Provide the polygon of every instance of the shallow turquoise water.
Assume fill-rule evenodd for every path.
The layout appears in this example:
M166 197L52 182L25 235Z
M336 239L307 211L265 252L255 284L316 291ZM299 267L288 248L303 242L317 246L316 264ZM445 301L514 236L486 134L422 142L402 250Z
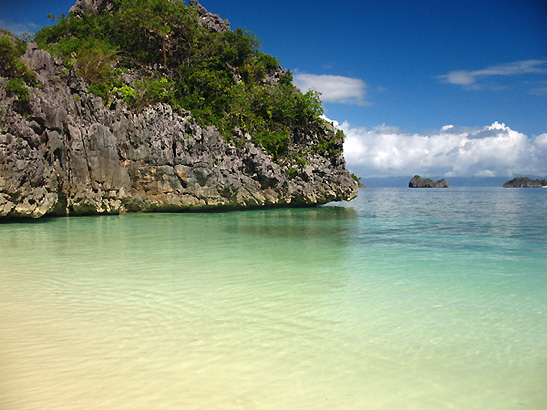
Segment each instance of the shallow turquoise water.
M357 200L313 209L289 209L200 214L133 214L120 216L64 218L0 224L0 408L5 409L407 409L547 409L547 189L460 188L424 190L362 189Z

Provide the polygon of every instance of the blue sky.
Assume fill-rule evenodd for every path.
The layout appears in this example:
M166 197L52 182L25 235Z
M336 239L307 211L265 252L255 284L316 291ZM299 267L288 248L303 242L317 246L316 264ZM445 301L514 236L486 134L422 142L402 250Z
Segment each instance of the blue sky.
M540 0L487 0L431 1L421 0L345 1L305 0L299 1L201 0L202 5L211 12L229 20L232 28L246 28L260 37L264 52L276 56L283 66L293 71L296 82L303 89L310 87L322 91L326 116L343 128L348 136L345 149L348 166L357 173L372 177L404 175L418 173L439 176L510 176L523 174L547 176L547 2ZM3 12L0 18L0 26L17 31L37 28L50 22L45 15L66 13L75 0L27 1L1 0Z

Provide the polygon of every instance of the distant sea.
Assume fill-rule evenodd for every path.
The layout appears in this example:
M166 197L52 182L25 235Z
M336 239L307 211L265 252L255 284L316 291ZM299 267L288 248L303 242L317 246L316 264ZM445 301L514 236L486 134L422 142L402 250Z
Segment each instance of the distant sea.
M547 409L547 189L457 188L446 189L362 188L357 200L315 208L258 210L222 213L151 214L46 219L0 223L0 408L4 410L62 409Z

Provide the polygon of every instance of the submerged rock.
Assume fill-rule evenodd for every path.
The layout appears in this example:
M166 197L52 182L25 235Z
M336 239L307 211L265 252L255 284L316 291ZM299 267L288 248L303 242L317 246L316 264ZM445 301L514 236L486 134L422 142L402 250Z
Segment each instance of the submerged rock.
M539 180L534 180L530 178L526 177L517 177L513 179L508 181L503 184L503 188L541 188L543 187Z
M447 183L445 179L441 179L437 181L429 178L422 178L418 175L416 175L409 181L409 187L412 188L447 188L451 187Z

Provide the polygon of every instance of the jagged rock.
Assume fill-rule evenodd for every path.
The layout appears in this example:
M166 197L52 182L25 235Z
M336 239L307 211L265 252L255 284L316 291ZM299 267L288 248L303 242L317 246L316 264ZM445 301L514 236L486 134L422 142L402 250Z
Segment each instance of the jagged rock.
M216 32L224 32L230 30L230 25L228 20L222 19L219 15L208 12L197 0L190 0L189 4L197 10L200 16L199 25L206 28Z
M271 69L266 73L265 78L263 81L264 84L270 86L276 86L280 84L283 77L287 75L288 71L284 68L280 67L275 67L277 68Z
M517 177L508 181L503 184L503 188L541 188L543 187L541 183L537 180L534 180L530 178L526 177Z
M204 128L197 125L186 113L176 114L168 104L157 104L139 112L131 111L119 96L107 108L100 97L88 92L85 81L32 42L22 58L37 75L36 80L40 87L30 87L30 98L23 111L16 103L18 97L4 90L8 79L0 78L0 217L38 217L49 215L112 214L134 211L174 211L216 209L237 209L265 206L311 206L338 200L350 200L357 196L357 182L350 176L341 153L334 153L327 157L311 153L307 154L305 167L298 172L289 172L289 166L277 163L259 147L249 142L241 150L227 143L214 127ZM314 135L300 136L303 141L313 141ZM331 127L325 127L324 133L333 133ZM76 4L89 4L81 0ZM336 152L341 151L341 141Z
M110 9L112 6L112 0L77 0L74 6L71 7L69 11L71 13L78 16L82 16L86 14L97 12Z
M441 179L437 181L429 178L422 178L418 175L416 175L409 181L409 187L412 188L447 188L451 187L447 183L445 179Z

